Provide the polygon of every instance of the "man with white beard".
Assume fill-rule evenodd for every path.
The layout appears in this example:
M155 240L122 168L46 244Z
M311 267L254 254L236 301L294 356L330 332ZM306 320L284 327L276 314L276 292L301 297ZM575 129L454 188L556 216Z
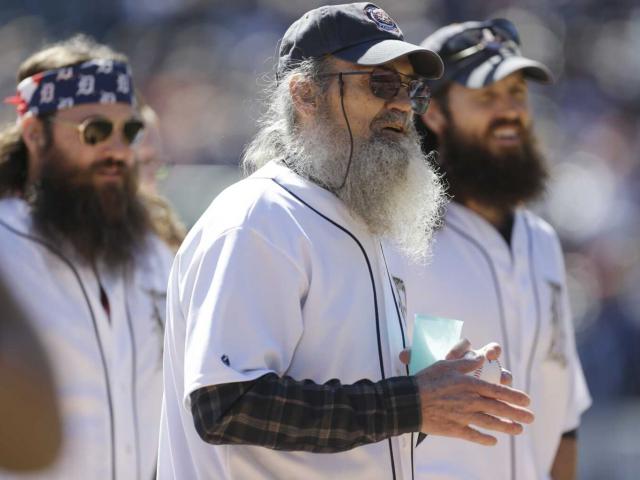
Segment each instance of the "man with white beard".
M179 478L255 479L264 478L326 479L332 475L352 479L412 478L415 432L454 437L486 445L496 443L489 430L518 435L533 418L526 395L507 386L486 383L466 375L483 361L480 355L463 358L471 346L463 341L452 350L447 359L408 377L406 368L405 331L379 239L388 235L413 258L423 258L441 203L441 186L422 153L410 120L412 111L425 112L430 97L425 79L438 77L443 70L439 57L429 50L404 42L399 28L383 10L369 3L321 7L307 13L287 30L280 47L276 84L259 132L245 152L244 166L255 173L221 193L194 227L178 252L170 277L165 348L164 397L158 470L160 479ZM487 356L497 358L501 348L493 343L484 348Z

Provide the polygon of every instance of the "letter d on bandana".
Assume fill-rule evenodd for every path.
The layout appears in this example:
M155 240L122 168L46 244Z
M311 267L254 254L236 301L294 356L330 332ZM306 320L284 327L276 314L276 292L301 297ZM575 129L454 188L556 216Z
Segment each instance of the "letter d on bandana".
M16 96L5 98L5 103L15 104L19 117L28 114L37 115L48 113L82 104L96 103L100 104L119 103L134 104L135 100L130 68L127 63L112 60L98 59L71 66L42 72L26 78L18 84Z

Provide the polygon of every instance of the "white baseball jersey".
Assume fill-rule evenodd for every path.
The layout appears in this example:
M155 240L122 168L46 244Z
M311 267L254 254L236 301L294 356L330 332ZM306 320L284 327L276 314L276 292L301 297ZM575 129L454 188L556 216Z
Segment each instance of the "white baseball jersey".
M462 336L468 338L476 348L497 340L503 347L501 362L513 373L514 387L526 391L532 398L531 408L536 415L535 423L525 427L525 434L515 437L497 433L498 444L490 448L452 439L428 437L416 448L416 479L489 479L536 480L548 477L562 433L578 428L580 416L591 402L574 344L574 334L568 301L563 258L558 239L550 226L530 212L523 210L516 211L510 247L495 228L474 212L454 202L448 208L444 228L436 234L432 260L425 266L410 265L396 253L387 255L392 275L404 278L409 323L413 324L414 314L420 314L464 320Z
M67 245L55 244L33 231L29 208L23 200L3 198L0 202L0 274L42 341L52 369L62 418L63 446L53 466L35 474L21 475L0 471L0 478L33 478L69 480L100 479L117 480L152 479L156 464L161 394L162 343L166 286L172 254L156 237L150 238L145 249L135 257L135 267L126 272L115 273L98 266L98 273L79 260ZM101 303L99 277L111 310L109 315Z
M288 168L271 162L248 178L232 186L219 195L190 232L177 255L170 275L164 365L164 396L158 469L160 479L294 479L315 480L333 478L366 479L410 479L412 474L411 455L411 434L333 454L279 451L256 446L226 445L216 446L205 443L196 433L188 395L199 388L211 385L254 380L268 373L323 383L336 378L346 385L365 378L374 381L407 373L398 356L403 347L403 327L391 295L391 282L382 260L380 243L369 234L364 224L352 217L344 204L331 193L291 172ZM395 477L392 471L391 452L395 462Z

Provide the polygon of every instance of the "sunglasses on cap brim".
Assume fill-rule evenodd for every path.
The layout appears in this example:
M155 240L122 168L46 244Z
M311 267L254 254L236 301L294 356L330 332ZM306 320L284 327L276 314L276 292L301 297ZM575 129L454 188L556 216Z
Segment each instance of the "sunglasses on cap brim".
M81 122L77 122L61 119L55 116L48 119L55 122L70 125L75 127L79 133L80 139L84 144L93 146L106 141L110 138L115 129L114 122L105 117L99 116L93 116L88 118ZM144 132L145 125L143 121L135 117L125 121L122 125L121 133L123 141L128 145L133 145L141 140Z
M372 70L350 71L329 73L320 75L320 77L332 76L369 75L369 86L372 94L377 97L388 101L397 97L402 87L406 88L408 96L410 100L412 110L416 113L421 115L427 111L431 97L431 91L425 78L408 76L394 70L379 67Z
M445 42L439 52L442 58L448 62L457 62L488 48L492 48L497 50L501 48L508 48L514 51L518 50L520 43L519 35L514 24L508 20L504 19L495 19L483 23L473 28L466 30L455 35Z

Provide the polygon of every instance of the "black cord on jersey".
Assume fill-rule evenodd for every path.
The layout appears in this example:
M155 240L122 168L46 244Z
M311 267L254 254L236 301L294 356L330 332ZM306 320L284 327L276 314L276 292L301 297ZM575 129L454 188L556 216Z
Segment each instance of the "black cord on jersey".
M344 86L343 73L338 74L340 93L340 97L341 107L343 115L347 128L350 140L350 148L348 162L346 170L341 185L334 190L334 193L341 190L344 188L350 169L351 165L354 146L353 137L349 121L346 112L344 105Z
M280 183L276 178L272 178L273 183L274 182L302 204L346 234L356 243L364 257L367 267L371 283L372 289L376 329L377 345L381 375L383 381L387 378L385 374L380 328L380 318L379 314L375 280L373 273L372 266L366 251L361 243L356 236L344 227L336 222L313 207ZM388 442L392 475L392 480L397 480L392 441L388 438Z
M338 73L341 109L347 127L348 135L349 133L350 145L349 156L346 170L341 184L337 187L329 185L328 184L313 177L309 177L310 180L335 194L344 188L347 178L349 174L353 156L354 144L352 132L345 108L344 103L344 82L342 73ZM290 162L288 158L284 158L282 161L285 165L295 172L296 170L295 165Z

